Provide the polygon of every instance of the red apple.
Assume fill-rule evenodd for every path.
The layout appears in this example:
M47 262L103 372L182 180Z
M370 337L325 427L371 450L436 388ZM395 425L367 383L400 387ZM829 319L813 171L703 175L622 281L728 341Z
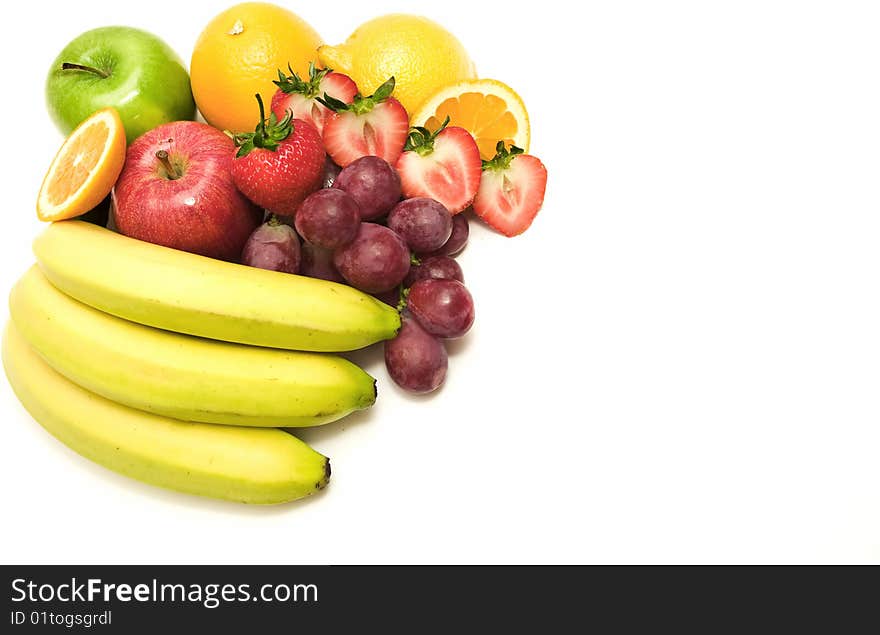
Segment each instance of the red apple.
M123 235L160 245L224 260L238 261L246 241L262 220L262 211L245 198L237 189L232 178L232 163L235 152L234 142L221 131L202 123L187 121L180 121L161 125L138 138L128 149L124 168L113 191L115 225Z

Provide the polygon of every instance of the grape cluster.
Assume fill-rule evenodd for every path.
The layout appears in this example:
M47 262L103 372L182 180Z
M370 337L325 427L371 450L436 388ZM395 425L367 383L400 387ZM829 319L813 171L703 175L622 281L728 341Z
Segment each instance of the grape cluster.
M445 379L449 362L443 340L462 337L474 322L474 302L464 283L462 268L452 257L464 250L470 230L463 214L453 216L441 203L429 198L402 199L400 178L392 166L379 157L365 156L341 170L328 159L323 188L306 197L292 219L273 216L250 237L242 256L243 264L344 283L372 295L401 311L401 329L395 338L385 343L385 363L390 376L401 387L413 393L427 393L439 388Z

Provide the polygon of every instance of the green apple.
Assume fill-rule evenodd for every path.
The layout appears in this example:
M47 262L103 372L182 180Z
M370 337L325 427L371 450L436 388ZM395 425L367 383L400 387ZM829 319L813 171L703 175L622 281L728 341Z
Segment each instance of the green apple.
M50 115L64 134L68 134L80 123L94 112L105 107L116 107L124 124L129 143L145 132L167 122L195 119L195 107L188 74L181 60L167 44L157 37L145 31L128 27L111 26L94 29L81 34L64 48L53 63L46 82L46 99Z

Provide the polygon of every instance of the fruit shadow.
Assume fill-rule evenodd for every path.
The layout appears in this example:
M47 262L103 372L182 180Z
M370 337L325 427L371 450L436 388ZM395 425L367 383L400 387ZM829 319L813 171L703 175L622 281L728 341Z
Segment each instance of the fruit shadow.
M355 412L337 421L318 426L303 428L286 428L285 430L321 452L321 444L326 440L340 434L344 434L347 429L370 421L375 415L372 409Z
M293 513L306 508L322 499L332 487L332 480L325 488L304 498L289 502L264 505L240 503L191 495L160 489L156 493L149 485L137 483L145 489L150 489L149 494L153 494L167 503L189 509L196 508L210 513L243 515L257 517L272 516Z
M200 511L219 514L241 514L259 517L286 514L312 505L325 496L328 489L332 489L332 480L324 489L299 500L283 503L265 505L244 503L210 498L171 490L138 481L109 470L77 455L75 458L81 463L77 468L91 471L102 480L114 481L109 484L122 490L129 496L141 496L170 506L188 510L196 509Z
M450 365L455 363L454 359L455 357L464 353L469 349L474 338L472 333L468 333L463 337L453 340L448 340L444 342L449 358Z

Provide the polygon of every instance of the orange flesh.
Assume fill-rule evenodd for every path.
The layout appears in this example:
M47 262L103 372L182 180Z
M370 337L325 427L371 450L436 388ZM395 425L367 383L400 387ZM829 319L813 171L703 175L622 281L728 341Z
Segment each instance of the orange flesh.
M63 156L59 157L60 163L47 190L48 200L53 205L60 205L78 190L84 184L100 159L111 132L104 121L96 121L66 148Z
M427 120L426 127L431 130L438 128L448 115L450 119L450 125L460 126L471 132L475 139L483 159L488 160L495 156L496 142L502 140L508 145L512 145L517 131L517 120L508 110L504 100L496 96L473 93L462 93L459 97L447 99L439 105L435 114Z

